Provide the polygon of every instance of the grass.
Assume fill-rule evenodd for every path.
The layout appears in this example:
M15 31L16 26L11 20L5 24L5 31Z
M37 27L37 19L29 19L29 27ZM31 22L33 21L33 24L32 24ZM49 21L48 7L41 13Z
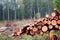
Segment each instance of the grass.
M0 40L44 40L49 37L49 33L44 33L43 35L37 34L33 36L25 34L23 34L15 38L10 37L7 35L2 34L2 36L0 33ZM57 30L54 34L58 35L59 38L60 36L60 29L58 32Z
M24 25L28 23L33 22L31 19L25 19L23 20L19 20L15 21L10 21L8 22L13 22L14 23L15 22L17 25L19 21L20 25ZM2 21L0 21L0 26L5 26L5 23L4 25L5 21L8 21L6 20Z

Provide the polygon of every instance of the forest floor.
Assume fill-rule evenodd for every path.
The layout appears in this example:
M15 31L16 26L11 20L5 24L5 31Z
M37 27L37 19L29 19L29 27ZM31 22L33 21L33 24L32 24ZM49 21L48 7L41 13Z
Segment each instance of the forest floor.
M26 24L33 23L33 19L23 19L25 20L20 20L14 21L16 22L10 21L11 22L16 23L16 24L20 23L20 25L25 25ZM4 21L0 21L0 27L5 25L6 20Z
M19 26L20 27L20 26L24 26L33 23L33 20L30 19L27 19L27 20L17 20L17 21L9 21L14 23L17 24L17 27L18 27L18 24L21 25ZM0 32L1 33L6 35L9 35L10 36L11 34L13 34L13 29L14 29L14 26L13 29L12 29L12 27L8 28L8 29L2 32ZM5 27L5 21L0 21L0 27ZM12 31L11 31L12 30Z

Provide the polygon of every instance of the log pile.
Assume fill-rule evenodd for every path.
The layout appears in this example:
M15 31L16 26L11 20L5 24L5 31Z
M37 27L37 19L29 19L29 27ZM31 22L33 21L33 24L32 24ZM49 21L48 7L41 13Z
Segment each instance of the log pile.
M52 30L56 30L54 31L60 30L60 13L56 10L55 9L51 16L47 16L44 18L38 20L34 20L34 24L32 24L25 26L22 28L20 28L20 30L19 34L22 35L20 34L25 34L32 35L32 36L36 34L36 33L39 34L43 35L44 33L49 32Z

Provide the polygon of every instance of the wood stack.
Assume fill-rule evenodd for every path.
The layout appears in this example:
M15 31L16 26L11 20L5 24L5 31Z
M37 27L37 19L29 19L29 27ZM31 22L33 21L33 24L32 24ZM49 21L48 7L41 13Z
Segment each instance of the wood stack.
M24 27L23 28L21 31L23 31L19 34L23 34L34 35L37 33L38 34L42 34L46 32L50 32L52 30L60 30L60 13L56 10L55 9L51 16L49 16L40 20L36 20L35 19L34 24L31 24Z

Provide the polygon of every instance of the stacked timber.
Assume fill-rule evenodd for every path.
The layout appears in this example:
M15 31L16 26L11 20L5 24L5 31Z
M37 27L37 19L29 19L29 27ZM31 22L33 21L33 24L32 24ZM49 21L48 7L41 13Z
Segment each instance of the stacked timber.
M41 35L47 32L51 32L49 31L54 30L55 31L60 30L60 13L56 10L55 9L51 16L48 16L44 18L36 20L34 20L34 24L32 24L25 26L21 29L20 28L21 32L20 30L20 35L23 34L25 34L32 35L32 36L36 34L37 32L37 34L41 34Z

